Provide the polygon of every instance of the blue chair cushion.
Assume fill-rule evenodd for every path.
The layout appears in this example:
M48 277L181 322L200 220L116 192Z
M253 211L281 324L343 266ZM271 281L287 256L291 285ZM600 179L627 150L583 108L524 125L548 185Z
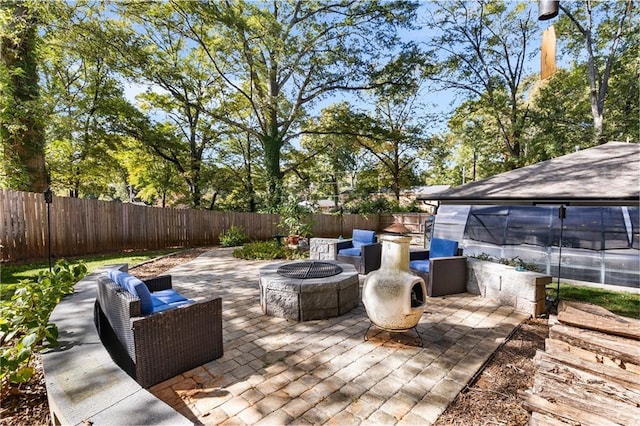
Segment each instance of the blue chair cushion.
M458 242L451 240L437 238L433 238L430 244L429 257L431 258L456 256L458 252Z
M348 248L339 250L338 253L339 255L352 256L357 256L357 257L361 256L361 248L359 247L351 247L353 248Z
M142 314L149 314L154 310L150 292L145 284L139 279L125 272L117 270L113 270L107 275L122 288L140 299L140 308Z
M429 273L430 267L430 262L427 260L413 260L415 261L410 261L409 264L410 269L413 269L421 272L428 273Z
M363 245L375 243L375 231L363 230L358 229L354 229L352 235L352 244L354 248L358 248Z

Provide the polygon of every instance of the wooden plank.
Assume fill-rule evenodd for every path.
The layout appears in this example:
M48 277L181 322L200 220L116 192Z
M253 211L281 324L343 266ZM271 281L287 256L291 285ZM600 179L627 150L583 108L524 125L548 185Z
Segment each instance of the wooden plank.
M640 420L640 408L621 401L603 392L594 392L593 387L589 388L581 384L571 385L562 380L557 380L557 377L538 374L535 376L533 389L536 395L548 401L560 404L564 407L570 407L588 414L593 415L597 418L606 418L616 424L625 425L637 425Z
M8 239L8 227L9 229L8 219L10 216L10 211L5 204L7 195L7 190L0 188L0 260L9 260L8 250L9 246Z
M618 360L621 366L627 363L634 364L640 364L640 346L636 341L618 336L610 335L601 332L582 329L558 323L549 329L549 338L560 340L570 344L587 350L599 355L605 355Z
M545 351L553 354L558 353L564 353L570 356L589 362L597 363L604 366L623 370L623 371L636 374L640 374L640 365L628 362L624 363L620 363L620 360L616 358L601 354L597 354L588 350L570 344L561 340L547 338L545 345Z
M625 386L626 388L635 390L640 392L640 374L626 369L622 369L619 365L612 363L605 364L595 356L591 356L591 359L585 359L570 349L567 351L559 351L554 349L561 345L569 346L565 343L551 339L547 339L546 345L547 345L546 351L542 352L545 356L567 365L590 373Z
M602 307L584 303L560 301L558 308L558 312L557 319L562 323L585 329L593 330L615 335L631 338L636 340L640 340L640 320L620 316L613 313Z
M579 387L587 393L611 399L616 405L625 404L630 404L629 410L635 410L640 419L640 409L636 407L636 401L640 401L640 389L632 384L628 385L624 379L619 376L615 378L599 374L595 374L585 368L577 368L571 365L566 364L563 359L551 356L543 351L538 351L534 359L538 375L542 375L566 386ZM631 377L635 374L627 374Z
M24 229L26 246L30 257L34 258L39 256L38 235L38 230L42 232L41 224L37 223L37 215L34 197L36 193L24 193L24 209L25 225Z
M3 260L8 260L12 261L17 259L15 252L15 243L13 227L13 217L17 214L13 211L12 202L11 204L12 191L6 190L0 190L0 205L3 215L0 222L2 226L0 238L0 243L2 246L2 256Z
M527 392L520 392L519 394L523 400L525 407L531 411L539 412L549 416L553 416L569 422L571 424L579 423L584 426L619 426L619 424L609 419L608 416L601 416L581 408L574 407L560 400L548 400L538 395Z
M13 224L15 244L16 254L23 258L27 258L30 257L30 253L28 249L28 242L25 237L25 230L26 212L24 206L24 201L25 193L19 192L13 196L14 206L14 211L17 213Z
M573 425L576 423L570 422L566 422L562 420L551 415L546 414L538 412L532 412L528 425L531 426L560 426Z

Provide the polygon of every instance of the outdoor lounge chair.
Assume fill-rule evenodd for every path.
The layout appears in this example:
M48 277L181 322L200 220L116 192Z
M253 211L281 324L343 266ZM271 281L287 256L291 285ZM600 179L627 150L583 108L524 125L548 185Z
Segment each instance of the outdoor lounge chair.
M466 292L466 282L467 274L466 259L462 254L462 250L458 248L458 242L450 240L437 238L432 238L429 251L418 251L410 253L410 258L409 267L412 273L424 279L427 290L427 296L433 297Z
M365 275L372 271L380 268L382 248L381 244L376 242L375 231L354 229L352 235L352 239L340 241L336 243L335 252L337 261L354 265L359 274Z

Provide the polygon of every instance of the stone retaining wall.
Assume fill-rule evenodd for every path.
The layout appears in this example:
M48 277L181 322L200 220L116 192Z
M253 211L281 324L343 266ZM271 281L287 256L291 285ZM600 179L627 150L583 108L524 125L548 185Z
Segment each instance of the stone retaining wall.
M545 312L545 287L552 282L552 276L529 271L516 271L514 267L497 263L480 260L468 257L467 262L468 273L467 292L498 300L519 310L535 317Z

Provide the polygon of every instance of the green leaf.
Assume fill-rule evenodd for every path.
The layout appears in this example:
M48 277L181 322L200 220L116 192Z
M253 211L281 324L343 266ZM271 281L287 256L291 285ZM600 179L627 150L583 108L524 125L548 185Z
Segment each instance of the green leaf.
M28 381L33 376L34 370L32 367L23 367L10 376L10 381L14 383L24 383Z

